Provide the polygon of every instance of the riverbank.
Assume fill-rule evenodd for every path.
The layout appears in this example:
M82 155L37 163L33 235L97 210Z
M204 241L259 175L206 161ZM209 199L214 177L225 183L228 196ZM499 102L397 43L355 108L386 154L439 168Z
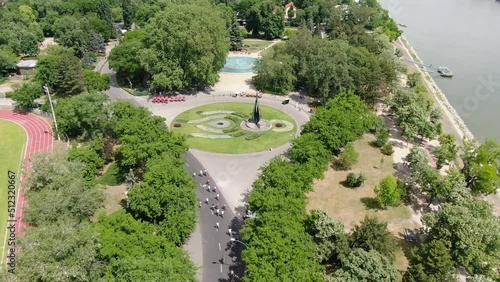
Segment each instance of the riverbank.
M441 120L444 132L452 134L456 136L458 142L462 143L463 139L474 139L474 136L458 113L452 106L444 94L436 84L433 78L425 71L425 67L415 64L409 64L411 67L420 73L432 99L434 100L439 107L442 114ZM423 61L418 56L416 52L403 35L395 41L395 46L402 50L404 56L413 61L425 65Z

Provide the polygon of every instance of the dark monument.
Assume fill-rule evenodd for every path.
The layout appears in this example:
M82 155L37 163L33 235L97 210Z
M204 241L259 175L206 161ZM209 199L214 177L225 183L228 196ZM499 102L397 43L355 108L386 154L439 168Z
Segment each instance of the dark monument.
M256 99L254 104L254 108L252 114L252 122L259 128L260 128L259 121L260 123L261 117L261 113L259 104L258 99L258 95L256 95Z

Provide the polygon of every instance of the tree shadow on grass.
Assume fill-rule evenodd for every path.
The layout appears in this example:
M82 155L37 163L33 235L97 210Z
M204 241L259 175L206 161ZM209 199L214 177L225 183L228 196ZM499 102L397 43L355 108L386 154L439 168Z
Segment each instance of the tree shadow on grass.
M364 197L359 200L364 204L364 205L367 209L378 210L380 210L380 208L375 198L371 197Z

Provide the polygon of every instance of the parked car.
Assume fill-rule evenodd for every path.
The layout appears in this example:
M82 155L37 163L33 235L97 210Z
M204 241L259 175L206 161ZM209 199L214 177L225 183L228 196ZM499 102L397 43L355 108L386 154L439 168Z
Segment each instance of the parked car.
M283 106L284 105L289 104L290 100L291 99L287 98L286 99L282 101Z

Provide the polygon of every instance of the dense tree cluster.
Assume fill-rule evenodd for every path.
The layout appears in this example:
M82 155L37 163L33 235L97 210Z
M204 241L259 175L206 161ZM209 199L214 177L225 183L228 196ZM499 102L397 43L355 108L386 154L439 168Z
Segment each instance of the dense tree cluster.
M197 215L195 185L192 179L184 169L184 153L186 149L183 138L174 135L165 127L164 118L152 117L149 111L126 102L109 103L105 95L95 92L74 96L63 101L56 106L63 132L76 139L67 152L40 155L35 158L28 181L28 200L30 204L26 210L26 220L31 226L21 243L22 253L19 260L19 278L28 281L68 281L69 275L73 281L152 281L164 279L175 281L194 281L195 270L186 252L180 248L194 228ZM92 223L88 220L95 216L104 199L103 192L94 182L104 164L114 159L122 173L128 171L136 176L136 183L129 188L127 209L111 216L101 215L97 223Z
M274 46L273 51L265 54L259 61L257 65L257 76L253 79L257 89L279 93L286 93L295 88L305 87L310 95L326 99L331 98L342 92L352 91L366 100L371 101L378 97L383 95L383 90L387 89L396 79L395 68L399 63L393 53L386 53L393 48L383 34L376 32L367 37L367 43L359 44L351 44L347 41L338 39L330 40L324 40L301 28L297 33L293 34L287 42ZM384 48L370 50L368 44L382 41Z
M254 182L252 191L248 200L248 209L258 216L254 219L247 219L242 234L247 247L242 254L247 267L247 281L260 281L285 280L289 277L302 281L323 281L321 263L334 263L338 266L344 265L345 269L335 268L338 272L332 271L330 279L350 276L363 280L368 269L354 260L354 252L363 252L374 261L372 268L376 267L380 277L396 277L389 260L393 257L393 244L386 225L368 217L348 238L341 223L330 220L322 211L314 211L310 217L306 213L305 193L311 189L314 178L321 178L333 153L355 140L374 126L376 119L371 114L360 98L352 94L341 94L317 109L317 113L305 127L302 135L293 141L293 145L289 152L290 162L280 158L275 159L262 168L259 178Z
M216 83L218 79L218 71L223 67L229 48L238 49L241 45L241 39L234 32L229 32L235 28L235 13L225 5L215 6L208 2L201 1L194 3L167 5L143 5L137 11L136 16L141 23L142 29L128 33L124 38L122 43L114 49L109 57L110 66L117 71L118 77L122 77L123 83L149 87L152 91L159 92L193 88L202 88Z

